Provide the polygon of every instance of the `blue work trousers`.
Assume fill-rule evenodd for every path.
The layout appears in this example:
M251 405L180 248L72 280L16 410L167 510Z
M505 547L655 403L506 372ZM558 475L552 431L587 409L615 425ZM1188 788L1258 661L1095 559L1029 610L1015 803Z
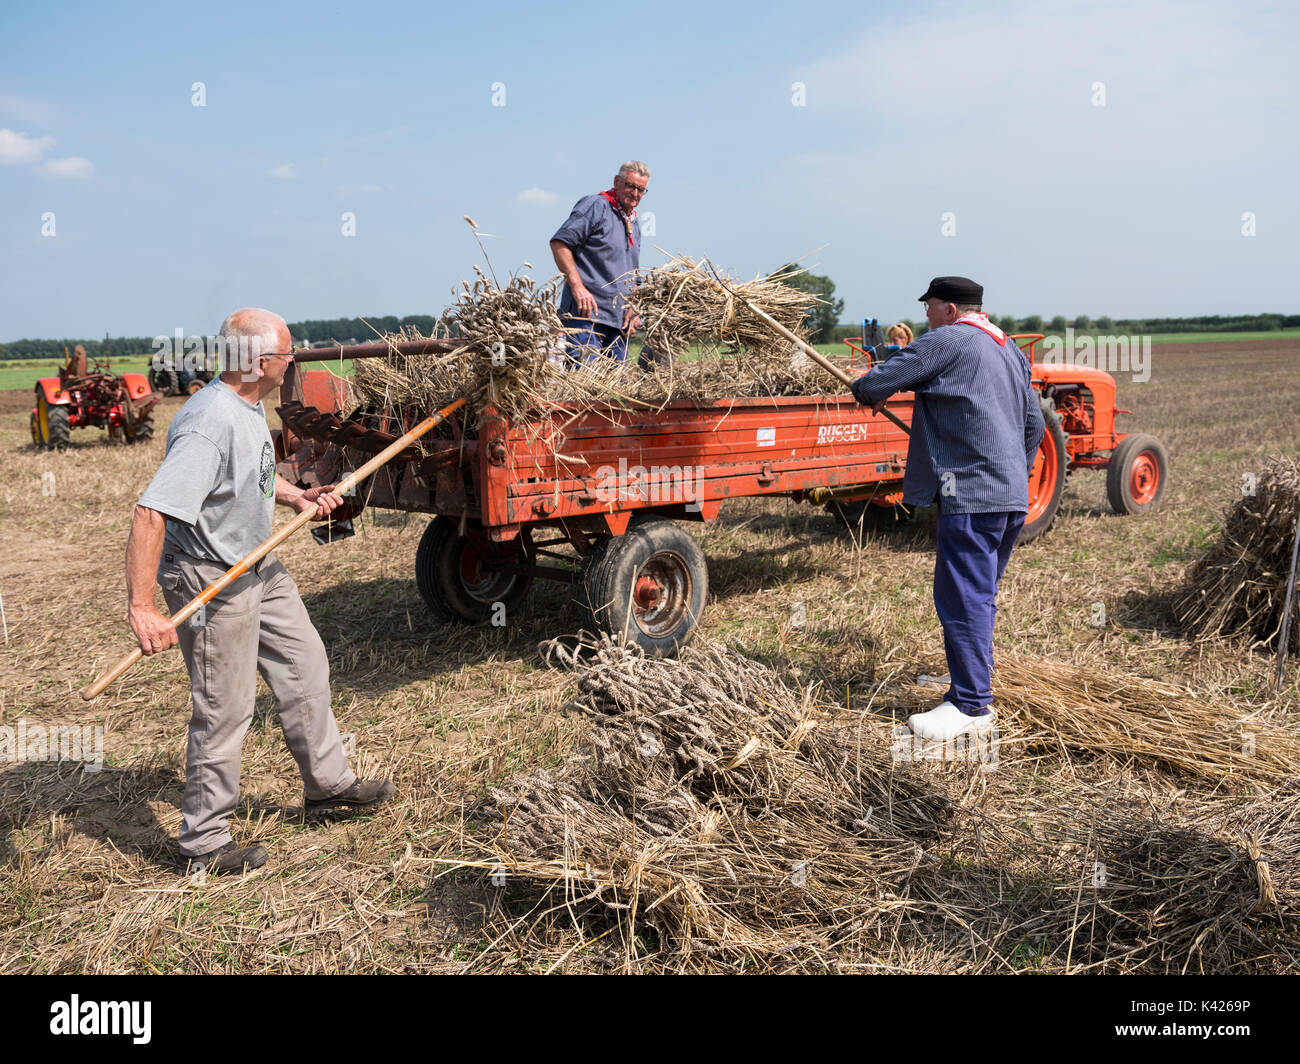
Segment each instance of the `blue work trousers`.
M627 334L611 326L595 322L589 319L567 318L563 321L566 329L571 330L567 336L567 362L570 367L575 367L581 363L591 363L601 357L608 357L619 363L626 362L628 338ZM637 362L640 368L649 372L655 366L666 367L671 360L644 346Z
M627 338L625 333L613 326L582 318L566 318L564 322L566 329L571 330L567 336L568 362L571 367L583 363L591 363L604 356L620 363L626 361L627 347Z
M946 699L964 713L983 716L992 700L993 642L997 588L1025 519L1025 513L997 512L938 516L936 562L933 592L936 609L944 634L945 652L951 680Z

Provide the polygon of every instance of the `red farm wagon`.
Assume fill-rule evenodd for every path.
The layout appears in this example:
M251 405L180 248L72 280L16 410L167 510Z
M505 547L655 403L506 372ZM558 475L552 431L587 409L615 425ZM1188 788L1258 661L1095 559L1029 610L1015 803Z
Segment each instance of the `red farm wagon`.
M680 522L713 520L727 501L748 496L781 496L828 507L847 523L895 517L909 442L906 432L846 395L677 401L656 408L561 406L523 424L512 424L490 407L480 413L476 432L466 434L462 416L372 476L360 494L366 506L433 514L416 552L415 575L422 598L439 620L474 623L488 619L496 605L517 603L536 577L581 584L595 629L623 635L653 653L672 654L688 640L706 605L709 572L699 545ZM1039 537L1054 521L1069 469L1107 469L1110 503L1119 512L1135 513L1153 506L1163 490L1167 466L1162 446L1153 437L1115 432L1114 378L1089 367L1035 364L1033 374L1049 425L1030 479L1030 510L1022 539ZM345 469L344 452L376 454L410 426L365 415L343 416L340 382L331 373L292 367L281 391L280 473L305 487L335 482ZM389 347L381 344L299 352L297 362L379 355ZM910 424L913 396L900 393L888 409ZM1037 336L1020 337L1031 360Z

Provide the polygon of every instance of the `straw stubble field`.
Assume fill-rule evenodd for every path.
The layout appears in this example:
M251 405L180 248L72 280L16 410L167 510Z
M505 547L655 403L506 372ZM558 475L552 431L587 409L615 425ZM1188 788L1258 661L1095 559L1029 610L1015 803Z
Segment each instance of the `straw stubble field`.
M75 691L132 645L123 618L122 554L132 505L163 455L163 434L141 448L109 446L97 432L78 432L66 453L36 454L27 443L27 392L1 393L0 582L10 639L0 652L0 723L104 724L106 765L97 775L60 763L0 764L0 972L351 971L861 970L990 971L1273 969L1287 966L1290 865L1274 863L1269 884L1246 868L1236 893L1138 892L1153 846L1235 875L1237 857L1215 848L1222 826L1273 824L1287 806L1250 794L1249 778L1216 779L1210 762L1092 750L1066 728L1057 742L1030 708L1006 727L995 772L964 764L908 766L898 785L931 790L962 810L936 876L917 875L895 901L880 900L871 933L851 948L773 951L757 938L746 949L682 951L653 920L633 925L518 877L466 865L486 852L475 818L488 796L537 771L560 772L590 722L576 711L574 674L546 667L537 644L580 624L565 588L542 586L498 628L442 628L430 622L414 586L412 563L423 519L368 513L357 537L325 548L302 535L280 550L330 651L336 715L355 740L358 772L395 779L401 799L373 816L303 824L300 785L264 688L246 745L236 839L264 842L272 860L253 875L191 884L174 871L189 685L177 652L142 664L92 705ZM1006 657L1008 693L1042 657L1086 670L1057 675L1065 688L1095 670L1160 681L1231 716L1251 717L1260 741L1290 748L1298 711L1294 681L1279 699L1270 695L1271 659L1237 641L1191 642L1179 631L1170 604L1186 567L1214 538L1246 472L1259 472L1268 453L1300 453L1300 344L1271 340L1158 347L1147 384L1118 378L1123 427L1160 436L1169 451L1173 477L1160 510L1140 519L1110 514L1102 475L1075 474L1054 531L1015 553L1001 593L996 645ZM855 543L826 513L778 500L732 504L714 525L693 527L709 560L713 591L700 637L735 647L774 670L793 691L809 688L881 763L896 721L926 697L909 679L943 670L941 642L930 599L933 518ZM1151 926L1129 949L1098 953L1088 937L1131 933L1087 913L1091 839L1119 837L1139 821L1151 825L1142 847L1123 849L1132 896ZM1224 943L1236 925L1169 929L1169 913L1221 907L1233 918L1254 911L1254 887L1279 894L1257 941ZM1009 838L1040 822L1061 868L1019 862L1012 844L990 859L988 837ZM162 430L181 402L164 400L157 419Z

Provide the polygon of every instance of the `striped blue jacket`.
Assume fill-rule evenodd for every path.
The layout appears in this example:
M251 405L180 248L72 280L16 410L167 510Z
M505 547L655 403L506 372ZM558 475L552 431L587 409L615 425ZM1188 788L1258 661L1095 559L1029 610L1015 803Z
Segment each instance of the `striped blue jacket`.
M859 401L869 406L901 390L916 393L904 486L904 503L923 507L938 499L941 514L1028 511L1028 477L1045 427L1027 358L1009 338L1004 347L978 327L954 324L926 332L888 360L877 365L853 382L852 392Z

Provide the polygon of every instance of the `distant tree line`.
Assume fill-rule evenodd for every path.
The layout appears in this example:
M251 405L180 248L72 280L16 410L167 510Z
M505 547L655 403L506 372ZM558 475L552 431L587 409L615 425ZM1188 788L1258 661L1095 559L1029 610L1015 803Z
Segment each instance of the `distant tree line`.
M1068 326L1080 332L1143 334L1195 332L1254 332L1300 327L1300 315L1267 314L1228 316L1217 315L1181 318L1125 319L1056 316L1045 322L1039 314L1022 318L992 315L992 320L1006 332L1038 332L1062 334ZM384 316L311 320L288 324L296 344L331 342L368 342L380 335L412 325L428 336L438 319L433 315ZM111 337L104 339L22 339L0 344L0 360L25 359L60 360L79 343L91 359L103 359L106 349L110 356L128 356L152 353L154 337ZM834 284L826 277L802 274L795 285L823 299L806 323L816 342L827 343L861 335L861 323L836 324L843 311L843 300L834 298ZM918 336L926 329L925 319L906 319ZM880 319L885 329L895 320Z
M991 320L1007 333L1028 333L1063 334L1068 326L1078 332L1096 333L1139 334L1214 332L1258 332L1300 327L1300 315L1265 314L1242 316L1206 316L1181 318L1131 319L1115 319L1105 316L1093 319L1083 314L1070 319L1060 314L1047 321L1038 314L1023 318L990 314ZM861 323L837 325L825 333L827 338L816 342L834 342L861 335ZM918 320L904 319L918 336L928 329L924 317ZM881 328L886 330L893 320L880 319Z
M344 318L295 322L287 325L297 345L320 342L369 342L388 332L395 332L406 326L415 326L425 335L429 335L438 319L431 315L410 315L403 317L387 315L363 318ZM106 351L110 357L149 354L154 350L154 337L109 337L99 340L70 338L50 339L22 339L0 344L0 360L19 359L63 359L65 350L70 351L78 344L83 345L90 359L103 359Z

